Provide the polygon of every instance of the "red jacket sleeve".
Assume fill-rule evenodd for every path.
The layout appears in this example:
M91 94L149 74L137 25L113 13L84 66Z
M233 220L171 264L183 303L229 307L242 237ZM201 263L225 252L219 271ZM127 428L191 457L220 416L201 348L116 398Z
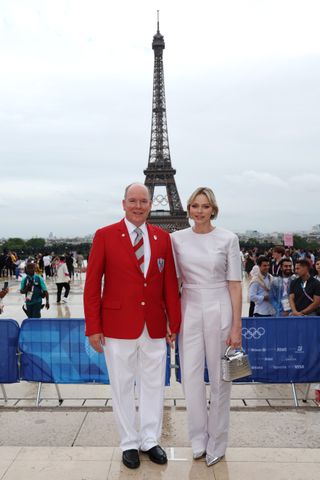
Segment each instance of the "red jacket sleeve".
M165 305L169 323L171 333L179 333L181 321L181 308L179 292L179 288L177 276L173 254L170 236L168 233L167 238L167 252L164 273L164 297Z
M105 270L105 237L102 231L98 230L94 237L89 257L84 290L84 307L86 331L86 335L88 336L99 333L102 333L101 306L101 298L102 280Z

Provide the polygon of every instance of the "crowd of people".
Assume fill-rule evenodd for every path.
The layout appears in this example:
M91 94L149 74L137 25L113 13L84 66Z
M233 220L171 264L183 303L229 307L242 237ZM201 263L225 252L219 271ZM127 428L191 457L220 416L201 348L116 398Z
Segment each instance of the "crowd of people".
M0 277L6 277L20 279L25 271L26 264L32 261L35 265L35 272L40 275L48 278L56 276L57 266L59 263L61 256L54 253L56 252L41 252L32 256L28 256L20 255L14 251L4 249L4 250L0 255ZM81 252L74 252L66 251L63 256L69 272L70 278L73 278L75 274L82 271L84 266L84 257Z
M28 318L41 318L41 309L45 307L49 310L49 295L46 281L51 280L55 282L57 287L57 304L62 303L68 303L68 298L70 290L70 284L75 275L81 274L84 268L84 258L81 252L66 252L65 255L55 255L54 252L50 253L46 252L24 258L19 257L16 252L8 251L5 250L0 256L0 276L11 278L15 277L17 281L21 280L20 289L20 293L25 296L25 302L22 307ZM8 285L1 290L0 301L0 314L3 309L2 298L9 292ZM45 305L41 302L45 298Z
M276 246L274 248L261 254L255 249L248 252L242 252L242 264L249 281L249 299L250 303L249 316L289 316L320 315L320 251L315 252Z

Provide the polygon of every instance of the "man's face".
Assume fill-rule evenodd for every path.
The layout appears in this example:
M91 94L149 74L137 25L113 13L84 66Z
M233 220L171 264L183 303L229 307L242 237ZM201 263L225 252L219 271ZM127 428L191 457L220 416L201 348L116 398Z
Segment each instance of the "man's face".
M138 227L142 225L146 220L148 216L151 209L152 203L149 194L148 190L144 186L140 185L132 185L127 192L126 198L122 201L124 212L125 210L127 220L133 224Z
M297 263L295 267L295 272L299 277L303 277L304 276L309 272L309 268L306 266L302 265L298 263Z
M288 276L292 275L292 263L290 261L286 261L282 263L281 270L284 277L290 277Z
M35 266L32 262L31 264L28 264L26 268L26 273L31 276L33 276L35 272Z
M262 262L260 266L259 266L261 274L264 275L266 275L268 273L269 269L269 262Z

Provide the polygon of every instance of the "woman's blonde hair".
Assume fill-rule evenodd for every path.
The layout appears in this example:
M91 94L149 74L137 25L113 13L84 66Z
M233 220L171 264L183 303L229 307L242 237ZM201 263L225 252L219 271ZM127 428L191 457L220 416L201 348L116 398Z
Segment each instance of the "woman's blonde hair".
M206 196L208 200L208 202L213 209L212 216L211 214L211 219L213 219L217 218L219 210L214 193L213 192L210 188L206 187L198 187L191 195L187 203L187 209L189 217L190 217L190 208L191 204L195 201L195 199L197 196L202 194Z

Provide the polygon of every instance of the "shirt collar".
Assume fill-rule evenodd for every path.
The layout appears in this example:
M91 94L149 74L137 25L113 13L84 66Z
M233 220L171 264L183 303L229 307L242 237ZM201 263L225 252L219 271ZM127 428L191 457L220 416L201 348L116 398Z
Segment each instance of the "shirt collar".
M145 235L149 234L148 233L146 222L144 223L139 227L137 227L129 221L128 221L126 217L125 216L124 220L130 236L134 231L136 228L140 228L143 234Z

